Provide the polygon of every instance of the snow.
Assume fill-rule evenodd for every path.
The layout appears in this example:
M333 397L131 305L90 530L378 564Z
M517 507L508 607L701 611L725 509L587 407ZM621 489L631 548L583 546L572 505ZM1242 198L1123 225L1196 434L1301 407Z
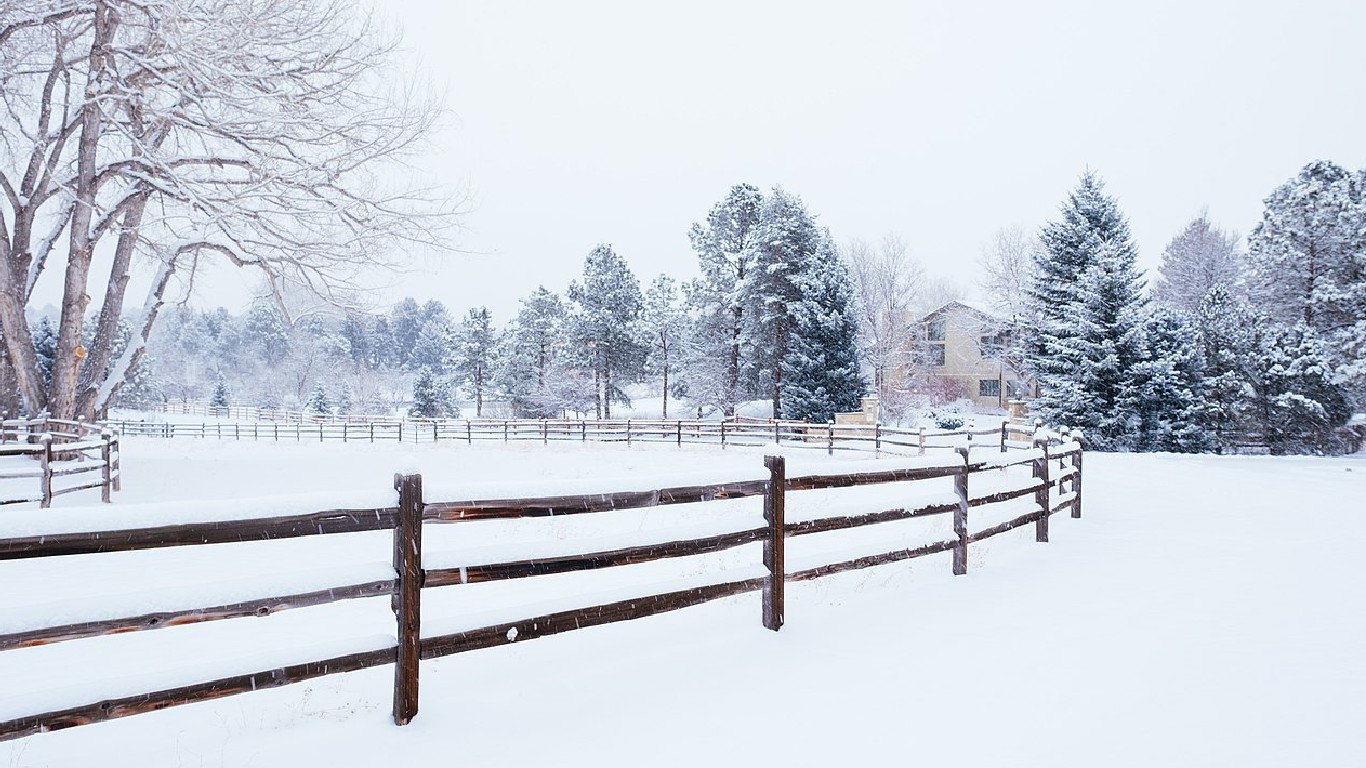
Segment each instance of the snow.
M758 596L745 595L650 618L423 662L420 714L403 729L391 724L392 668L383 667L1 743L3 767L99 764L139 743L139 766L450 764L851 765L923 761L975 766L1211 766L1354 765L1366 762L1366 662L1359 650L1366 619L1356 608L1366 573L1359 549L1366 538L1366 458L1088 454L1086 458L1086 518L1054 517L1051 544L1034 544L1032 525L972 546L968 576L952 577L947 554L787 586L786 626L777 634L761 628ZM566 493L763 476L762 449L658 446L397 446L128 439L124 449L124 490L111 506L83 506L79 493L46 511L0 510L0 537L28 531L300 508L314 500L393 503L392 474L404 462L422 471L429 499ZM384 597L275 614L0 652L0 719L169 685L393 645L393 617ZM221 601L388 577L389 536L383 532L0 563L0 633L68 618ZM761 574L758 543L703 558L681 558L619 569L426 590L422 616L427 634L509 623L574 606ZM750 499L538 520L427 526L426 568L691 536L757 526L760 502ZM788 540L788 569L947 539L948 515ZM790 520L913 505L949 494L951 478L917 484L790 493ZM790 476L835 468L851 471L914 463L787 448ZM973 508L973 531L1030 509L1030 497L993 509ZM1028 483L1025 465L979 479L983 490Z

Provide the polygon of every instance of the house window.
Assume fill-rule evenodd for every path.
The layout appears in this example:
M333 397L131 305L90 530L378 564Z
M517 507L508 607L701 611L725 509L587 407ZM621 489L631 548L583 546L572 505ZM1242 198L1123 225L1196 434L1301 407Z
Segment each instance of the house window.
M929 344L927 348L927 362L930 367L943 367L945 364L945 344Z
M979 396L984 397L1000 397L1000 381L997 379L983 379L979 381Z
M994 357L1000 354L1004 345L1004 339L1002 335L998 334L980 336L979 343L981 353L984 358Z
M933 342L941 342L945 341L945 335L946 331L945 320L940 319L929 322L927 328L927 340Z

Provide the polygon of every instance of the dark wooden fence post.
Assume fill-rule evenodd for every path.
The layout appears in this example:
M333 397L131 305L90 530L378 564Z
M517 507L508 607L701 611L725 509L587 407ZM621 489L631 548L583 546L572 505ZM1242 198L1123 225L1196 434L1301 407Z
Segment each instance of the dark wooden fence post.
M874 426L875 428L874 432L875 458L880 457L881 443L881 427L880 422L876 422Z
M1033 477L1042 482L1042 486L1036 491L1036 501L1039 507L1041 517L1036 523L1036 542L1045 542L1049 541L1049 522L1051 510L1050 491L1050 474L1049 465L1050 459L1049 444L1046 438L1036 437L1034 441L1034 447L1042 452L1040 457L1033 459Z
M1000 436L1000 453L1006 453L1007 451L1008 421L1003 421L1001 425Z
M1082 466L1083 454L1081 430L1074 430L1072 436L1077 445L1077 452L1073 454L1072 465L1074 469L1073 486L1074 497L1071 515L1072 518L1082 518Z
M676 446L681 447L682 424L682 420L678 420L676 426Z
M107 429L101 431L101 447L102 473L101 499L102 503L111 503L112 465L112 433Z
M422 475L395 475L394 485L399 492L399 514L393 537L393 565L398 577L392 599L397 625L397 651L395 671L393 718L396 725L406 725L417 714L420 649L420 598L423 576L421 565L422 539Z
M834 443L834 427L833 422L827 425L827 451L828 455L833 455Z
M628 447L632 446L631 445L632 439L631 420L627 419L625 423L625 427L626 441Z
M957 506L954 513L953 528L957 542L953 552L953 562L952 566L954 575L966 575L968 564L968 513L970 501L969 488L969 448L956 448L957 453L963 458L963 465L959 472L954 476L955 494L957 498Z
M723 449L726 447L726 424L724 418L720 423L720 444Z
M770 480L764 496L764 516L769 529L769 536L764 540L763 551L764 566L769 572L769 578L763 590L763 626L776 632L784 623L785 566L785 458L781 456L765 456L764 462L770 473Z

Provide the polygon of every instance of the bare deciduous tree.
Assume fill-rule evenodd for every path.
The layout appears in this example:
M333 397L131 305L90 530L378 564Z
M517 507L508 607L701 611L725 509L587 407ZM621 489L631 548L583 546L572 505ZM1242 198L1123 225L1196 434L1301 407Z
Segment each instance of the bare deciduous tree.
M1241 292L1245 255L1238 250L1239 235L1221 229L1209 222L1207 212L1203 212L1188 223L1181 233L1171 240L1164 251L1162 264L1153 287L1153 298L1163 305L1187 312L1195 312L1211 289L1221 287L1236 293Z
M1037 237L1029 234L1020 226L999 229L990 244L983 247L978 262L980 273L978 284L987 304L992 310L1006 318L1022 317L1027 313L1029 304L1027 291L1033 281L1035 256L1043 247Z
M190 285L209 260L258 269L271 286L293 281L333 301L365 270L395 263L400 243L439 244L441 230L452 222L449 206L385 169L409 159L437 113L428 99L389 87L394 40L342 0L0 0L0 100L0 277L0 322L6 357L27 409L67 417L105 409L138 359L174 279ZM50 384L39 377L24 311L44 271L64 270L56 358ZM139 275L149 286L133 321L134 337L117 360L112 357L129 283ZM94 337L81 338L94 292L101 297ZM111 257L108 278L91 274L97 248Z
M874 387L884 408L895 410L896 390L904 388L904 379L913 366L919 339L914 312L926 284L924 269L910 255L905 241L897 233L884 236L876 248L861 240L851 241L847 253L858 295L861 312L860 321L866 359L872 370Z

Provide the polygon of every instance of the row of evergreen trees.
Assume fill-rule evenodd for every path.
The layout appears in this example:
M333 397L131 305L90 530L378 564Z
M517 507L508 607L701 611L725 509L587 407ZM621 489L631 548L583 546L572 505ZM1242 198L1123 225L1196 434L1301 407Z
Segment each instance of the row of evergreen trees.
M1038 376L1041 394L1033 406L1046 422L1082 426L1098 448L1114 450L1221 451L1249 443L1263 444L1273 452L1335 452L1344 447L1340 434L1366 381L1366 176L1348 172L1330 163L1312 163L1268 197L1263 218L1249 237L1246 254L1237 251L1236 240L1199 217L1168 246L1152 302L1146 297L1126 219L1094 173L1087 173L1062 207L1061 218L1044 227L1020 334L1026 359Z
M613 405L627 402L624 386L652 376L666 392L700 412L732 415L740 402L764 398L785 418L831 419L834 412L856 409L864 388L859 361L857 316L849 273L828 231L818 226L799 198L777 187L767 195L751 185L736 185L690 233L703 277L683 283L663 274L643 288L623 258L610 245L597 245L587 256L581 276L561 295L542 287L522 299L517 315L499 328L488 309L478 306L457 319L437 300L421 305L409 297L382 314L310 314L289 323L276 305L261 301L240 320L223 311L174 315L152 348L156 362L175 359L182 369L165 372L182 384L171 396L202 397L210 382L221 399L229 389L268 406L295 401L317 410L335 409L338 399L356 407L382 407L411 393L411 415L429 417L455 415L455 389L474 402L474 416L485 416L485 404L493 400L514 417L551 417L569 411L610 418ZM397 394L393 382L403 380L412 388ZM330 376L330 392L317 382Z

